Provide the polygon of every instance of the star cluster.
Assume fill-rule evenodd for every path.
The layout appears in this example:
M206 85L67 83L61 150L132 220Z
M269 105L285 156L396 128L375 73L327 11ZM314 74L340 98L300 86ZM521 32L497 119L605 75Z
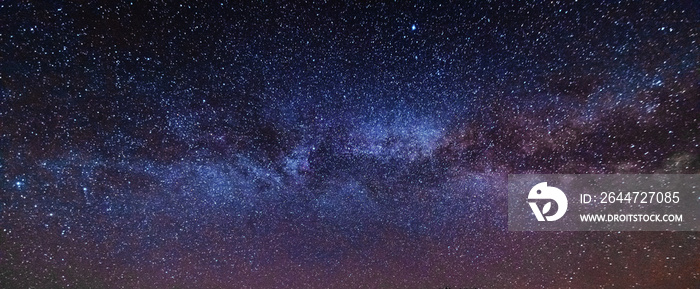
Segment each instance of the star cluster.
M397 3L307 2L248 3L244 1L193 3L8 1L0 5L0 288L246 288L396 288L495 287L499 288L696 287L700 282L700 241L696 232L507 232L507 175L511 173L700 173L700 5L691 1L590 1L439 3L401 1Z

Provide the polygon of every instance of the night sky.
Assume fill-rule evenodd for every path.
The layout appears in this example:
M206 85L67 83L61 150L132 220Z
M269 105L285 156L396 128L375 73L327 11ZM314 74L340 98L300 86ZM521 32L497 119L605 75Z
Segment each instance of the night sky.
M507 232L507 174L540 173L700 173L700 2L689 1L553 1L542 4L505 1L480 1L476 4L401 1L397 3L240 3L172 4L140 2L56 1L0 1L0 288L473 288L591 288L595 287L700 288L700 234L696 232Z

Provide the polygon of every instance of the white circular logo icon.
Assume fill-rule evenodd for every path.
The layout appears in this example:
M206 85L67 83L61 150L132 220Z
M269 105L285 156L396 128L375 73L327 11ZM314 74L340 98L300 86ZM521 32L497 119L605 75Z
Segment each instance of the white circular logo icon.
M547 186L545 181L534 186L530 191L528 195L529 204L538 221L555 221L561 218L566 212L568 205L568 201L564 193L559 188ZM543 207L540 209L537 204L536 200L552 200L549 202L545 203ZM557 211L553 214L549 214L552 207L552 201L557 204Z

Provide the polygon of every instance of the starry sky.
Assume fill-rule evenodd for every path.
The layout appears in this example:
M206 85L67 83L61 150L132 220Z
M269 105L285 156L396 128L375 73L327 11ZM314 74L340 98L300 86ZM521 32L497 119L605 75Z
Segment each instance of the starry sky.
M0 288L15 288L567 288L618 287L688 288L700 286L700 235L696 232L508 232L507 227L507 174L542 173L700 173L700 3L689 1L490 1L437 3L432 1L366 2L239 1L178 4L140 1L2 1L0 9Z

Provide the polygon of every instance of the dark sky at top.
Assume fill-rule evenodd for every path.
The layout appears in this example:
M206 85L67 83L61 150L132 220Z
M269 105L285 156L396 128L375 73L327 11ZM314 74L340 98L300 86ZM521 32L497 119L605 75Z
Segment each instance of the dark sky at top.
M87 1L0 1L0 287L5 288L173 288L272 287L311 288L569 287L628 286L683 288L700 285L700 242L695 232L507 232L506 184L508 173L700 173L700 5L693 1L553 1L542 3L517 1L349 3L214 2L186 3Z

